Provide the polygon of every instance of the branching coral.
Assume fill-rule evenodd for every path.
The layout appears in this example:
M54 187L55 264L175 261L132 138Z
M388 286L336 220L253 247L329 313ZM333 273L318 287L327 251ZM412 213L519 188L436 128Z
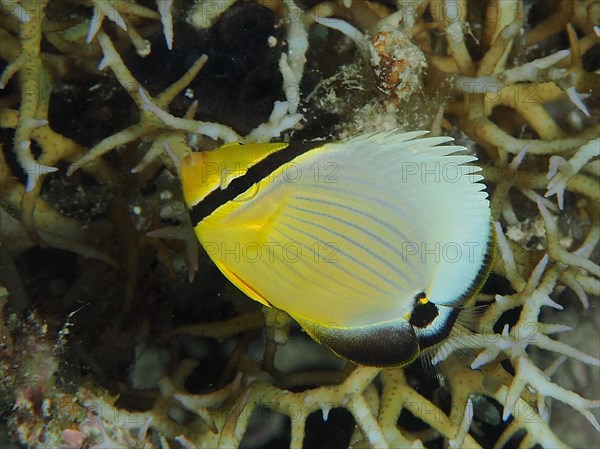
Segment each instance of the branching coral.
M583 64L583 56L600 44L597 2L575 0L553 1L557 9L542 17L543 2L495 1L482 2L435 0L404 2L322 1L305 10L300 1L223 2L211 9L208 1L190 7L185 2L75 1L67 14L57 14L57 1L2 1L0 100L0 257L2 281L11 291L0 290L1 405L14 440L25 446L106 447L261 447L271 439L295 449L314 445L315 434L343 434L337 445L357 447L564 447L597 443L599 392L593 388L600 360L584 343L598 340L597 314L600 279L598 248L600 237L600 129L599 118L600 72ZM273 139L339 137L392 126L450 134L479 157L490 194L498 246L493 274L472 311L463 312L449 339L421 362L393 371L345 365L311 341L306 342L283 312L261 310L241 299L212 272L192 232L176 181L176 160L193 150L207 150L222 142L258 142ZM25 274L53 264L29 253L40 246L101 261L78 263L63 299L48 301L50 288ZM169 350L168 375L157 381L154 390L134 390L123 373L131 368L135 344L150 342ZM207 98L222 100L218 79L237 76L239 108L254 109L257 99L243 100L257 84L270 102L249 126L237 126L238 109L209 114ZM68 214L63 205L78 202L75 195L50 195L57 180L82 189L101 185L107 205L99 216ZM558 401L579 412L587 421L580 435L565 431L554 418ZM73 114L67 104L92 103L94 127L77 115L66 127L61 113ZM585 373L582 387L564 383L564 373L569 362ZM592 320L593 335L569 334L580 315ZM263 52L254 77L242 78L251 52ZM74 86L84 86L84 101L67 96ZM38 310L27 317L7 313L8 308ZM177 276L187 271L192 284L194 291ZM103 117L116 117L119 123L103 123ZM326 432L338 423L343 432ZM256 418L266 411L268 423ZM57 353L68 367L58 366ZM88 373L83 380L72 371Z

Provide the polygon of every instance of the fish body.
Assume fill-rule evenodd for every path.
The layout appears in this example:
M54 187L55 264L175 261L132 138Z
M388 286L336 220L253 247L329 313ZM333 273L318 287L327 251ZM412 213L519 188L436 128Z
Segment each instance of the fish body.
M494 241L489 203L478 167L468 164L477 158L461 153L465 147L445 144L449 137L418 138L426 133L393 131L359 136L344 142L237 144L227 144L211 152L192 153L180 162L180 177L197 238L223 274L250 298L289 313L312 337L347 359L362 365L386 367L402 366L413 361L423 350L446 340L461 309L470 303L489 273Z

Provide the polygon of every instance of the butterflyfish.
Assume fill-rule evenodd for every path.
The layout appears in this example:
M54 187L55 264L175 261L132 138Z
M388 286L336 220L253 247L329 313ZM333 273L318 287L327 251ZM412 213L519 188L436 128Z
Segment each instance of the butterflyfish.
M329 142L226 144L212 151L190 153L179 162L182 188L197 238L222 273L245 294L260 303L286 311L314 339L355 364L383 367L401 367L447 339L462 309L472 302L489 273L494 242L489 200L478 167L469 164L477 158L464 153L465 147L447 144L451 137L422 137L427 133L390 131L364 135L340 142Z

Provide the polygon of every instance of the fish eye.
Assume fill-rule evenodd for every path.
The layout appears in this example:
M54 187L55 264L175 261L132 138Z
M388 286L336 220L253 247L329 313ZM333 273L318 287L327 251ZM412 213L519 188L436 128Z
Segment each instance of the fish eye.
M422 329L432 324L439 314L438 306L427 300L426 293L422 292L416 295L415 295L413 308L410 316L409 323L414 327Z

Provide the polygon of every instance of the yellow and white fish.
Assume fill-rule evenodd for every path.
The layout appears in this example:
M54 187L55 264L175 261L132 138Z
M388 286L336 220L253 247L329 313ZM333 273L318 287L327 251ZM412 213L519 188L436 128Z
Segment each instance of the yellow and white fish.
M427 133L391 131L360 136L343 142L228 144L213 151L192 153L180 161L180 174L183 190L198 240L224 275L250 298L288 313L316 340L326 345L339 355L364 366L397 367L412 362L422 351L446 340L461 310L473 299L489 273L494 243L489 202L476 166L465 165L477 158L459 154L465 147L443 144L453 139L446 137L418 138Z

